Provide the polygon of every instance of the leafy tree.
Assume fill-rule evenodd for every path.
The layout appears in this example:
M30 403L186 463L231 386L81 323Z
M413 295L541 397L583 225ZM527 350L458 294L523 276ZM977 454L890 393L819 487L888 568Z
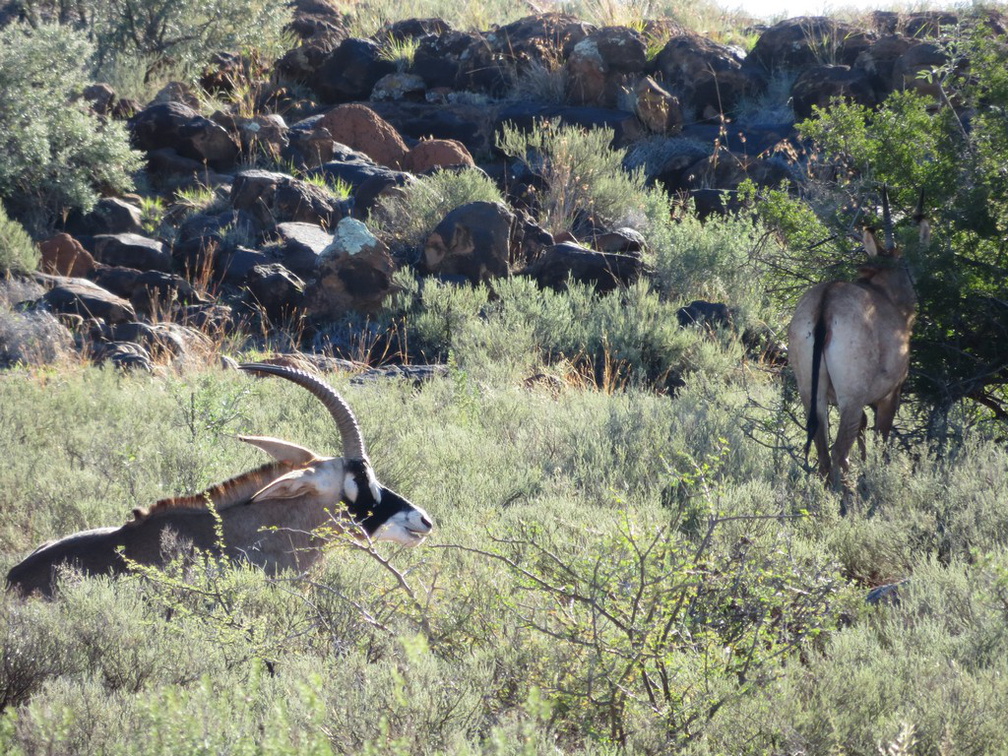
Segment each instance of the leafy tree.
M72 12L66 11L69 4L60 0L27 0L24 4L26 15L36 26L40 18L60 17L61 21L76 23L96 45L98 69L104 70L113 65L132 65L141 60L146 77L167 66L183 69L204 64L214 52L249 48L268 53L276 53L286 45L284 29L292 17L289 5L268 0L80 0L72 5Z
M0 31L0 152L0 196L13 216L22 220L30 228L41 231L51 226L58 217L72 209L90 210L102 190L124 191L132 188L131 174L140 167L140 155L129 148L127 135L121 124L102 121L74 101L87 82L84 68L94 49L78 31L55 25L38 26L14 25Z
M929 250L907 249L919 296L919 318L915 329L910 387L929 405L928 430L932 437L941 436L950 410L966 398L980 405L1000 421L1008 423L1008 352L1004 347L1008 331L1008 182L1003 166L1008 145L1008 49L981 27L949 43L947 65L928 74L938 99L910 90L894 93L876 110L838 101L797 126L801 135L816 142L823 160L838 164L830 188L835 199L833 223L850 227L857 205L850 199L861 197L878 185L888 184L896 206L913 207L921 190L936 234Z

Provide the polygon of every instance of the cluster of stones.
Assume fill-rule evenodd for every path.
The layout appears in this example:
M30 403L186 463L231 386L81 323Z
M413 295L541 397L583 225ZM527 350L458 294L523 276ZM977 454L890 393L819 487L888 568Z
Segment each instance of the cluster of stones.
M216 200L154 235L144 231L138 201L106 197L86 216L69 218L63 231L42 244L45 293L23 307L59 313L97 359L144 367L160 352L185 349L202 331L232 329L243 319L321 324L350 312L376 312L393 290L393 274L400 265L416 265L420 273L476 283L514 274L530 275L542 286L561 288L571 279L587 282L604 292L647 274L642 259L645 240L632 229L585 227L556 239L532 220L520 195L529 187L493 144L504 123L529 127L541 120L614 130L614 145L651 156L640 161L650 181L660 181L668 192L692 195L702 213L724 209L723 197L746 177L765 185L796 182L797 173L786 157L801 153L792 125L838 96L873 107L895 89L930 87L917 73L946 60L936 35L959 19L943 14L875 14L874 29L861 29L827 18L794 18L764 30L749 55L657 20L638 28L601 27L561 14L536 15L486 32L459 31L434 18L393 23L373 39L349 38L338 13L323 2L300 2L293 27L303 41L266 72L237 55L221 55L201 84L208 90L227 89L244 80L261 116L201 115L186 88L173 85L146 107L124 100L102 84L84 93L92 108L104 118L127 118L133 144L147 156L146 185L169 196L181 187L210 187ZM510 203L472 203L450 212L427 239L415 260L396 259L366 225L377 200L432 170L482 169L501 186ZM732 122L739 105L763 93L775 76L789 82L792 112L772 123ZM553 102L519 97L530 77L546 72L564 85ZM399 67L382 52L388 41L413 40L413 62ZM338 201L310 177L341 181L351 197ZM648 39L669 38L658 54L649 56ZM210 290L231 293L227 301L207 296ZM267 170L249 167L265 164L291 168ZM988 19L1003 33L1000 18Z

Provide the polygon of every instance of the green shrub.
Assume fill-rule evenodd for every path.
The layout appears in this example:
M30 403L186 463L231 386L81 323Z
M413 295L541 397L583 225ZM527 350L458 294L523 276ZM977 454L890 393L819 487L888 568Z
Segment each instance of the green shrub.
M667 200L662 192L645 188L643 170L626 171L623 166L625 150L611 148L614 132L608 128L588 129L541 122L527 132L506 123L497 141L498 148L524 165L531 175L542 181L543 189L537 201L539 221L552 232L572 231L576 234L595 223L603 227L624 226L645 228L651 220L663 218L668 215Z
M179 71L194 70L208 62L211 55L219 51L252 49L271 59L278 57L289 44L284 31L292 13L285 4L261 0L213 0L209 2L189 0L84 0L76 6L78 16L75 21L96 44L98 69L102 74L129 69L143 73L146 79L166 67ZM24 4L30 17L44 16L54 3L49 0L30 0Z
M371 212L369 222L376 234L385 241L395 254L404 254L419 247L447 214L461 205L476 201L503 202L501 192L483 171L476 169L456 170L439 170L427 176L420 176L397 191L381 197Z
M35 270L40 260L39 250L22 226L8 216L2 202L0 202L0 274L9 273L27 273Z
M89 210L98 199L98 190L126 191L132 187L131 174L140 167L139 154L130 149L124 127L118 122L103 122L74 101L87 82L86 68L94 49L82 34L66 27L43 25L36 28L14 24L0 31L0 121L5 125L2 139L4 158L0 163L0 196L10 212L32 229L45 230L58 218L71 210Z

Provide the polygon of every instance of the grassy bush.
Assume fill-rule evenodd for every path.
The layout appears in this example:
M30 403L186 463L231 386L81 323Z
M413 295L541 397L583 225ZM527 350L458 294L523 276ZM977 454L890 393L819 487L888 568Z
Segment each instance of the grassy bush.
M438 170L428 176L419 176L396 192L381 197L371 212L369 221L375 233L386 242L395 254L410 256L422 245L440 222L450 211L466 203L479 201L502 202L503 198L493 181L480 169Z
M4 124L4 160L0 162L0 196L10 212L32 230L46 230L60 215L74 209L89 210L98 197L98 188L124 191L132 188L131 173L140 167L139 154L130 149L124 126L115 122L103 122L73 102L87 82L85 71L94 49L82 34L67 27L43 25L36 28L15 24L0 30L0 119Z
M29 273L36 269L40 260L40 254L38 249L31 238L20 224L9 217L2 203L0 203L0 274L19 273Z
M577 235L597 224L605 227L626 226L642 228L652 219L667 216L667 199L663 193L645 188L643 170L627 171L623 168L624 150L611 149L614 131L604 128L587 130L579 127L557 126L543 121L528 132L506 124L496 142L499 149L522 164L542 186L537 209L540 222L553 233L572 231Z
M885 462L871 444L851 516L838 518L838 499L804 474L799 457L803 430L786 422L773 438L757 430L780 395L776 382L753 370L726 381L722 370L698 371L674 399L629 386L612 394L575 385L524 384L506 371L478 370L477 349L462 339L450 378L415 387L407 383L350 385L344 375L331 377L356 411L381 480L431 511L439 528L429 543L415 550L369 550L340 541L308 580L268 579L258 570L195 565L119 580L70 580L55 603L2 598L0 747L6 752L239 752L526 753L548 749L584 753L867 751L912 735L927 751L990 752L1008 748L1008 733L989 712L1002 710L1005 518L1005 448L977 437L946 458L895 450ZM330 421L314 399L285 384L214 372L184 376L128 376L89 367L56 374L9 371L0 376L0 566L9 566L40 541L79 528L123 522L131 506L199 487L257 464L259 453L232 439L236 433L269 433L324 451L338 447ZM870 585L909 576L900 605L867 608L862 597ZM501 342L519 318L483 299L489 334ZM501 301L532 302L508 290Z

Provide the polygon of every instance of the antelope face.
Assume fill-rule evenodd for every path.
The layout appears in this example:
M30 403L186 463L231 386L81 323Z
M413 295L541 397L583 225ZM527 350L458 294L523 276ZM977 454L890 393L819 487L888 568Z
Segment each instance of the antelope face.
M397 493L379 484L370 465L364 460L345 461L344 500L352 517L364 530L371 539L389 541L408 546L415 546L422 542L433 529L432 519L425 511Z

